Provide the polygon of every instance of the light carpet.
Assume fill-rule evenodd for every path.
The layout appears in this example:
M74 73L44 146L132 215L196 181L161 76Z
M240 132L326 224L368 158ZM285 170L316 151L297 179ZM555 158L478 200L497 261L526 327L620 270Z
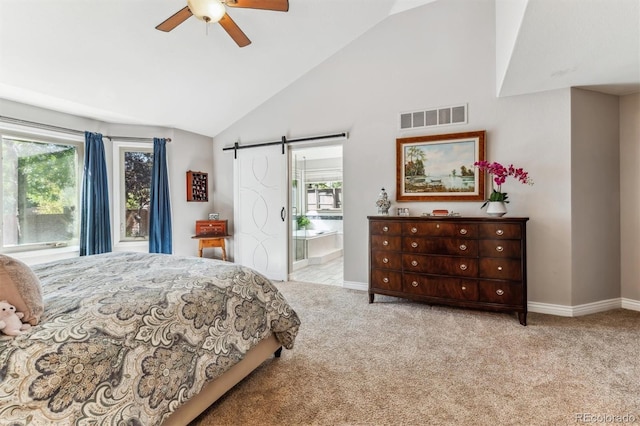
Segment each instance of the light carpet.
M483 425L572 425L600 420L633 420L640 424L640 312L621 309L574 318L529 313L527 327L519 324L516 315L434 306L376 294L374 304L369 304L367 293L333 286L293 282L275 283L300 316L302 324L293 350L283 350L281 358L268 360L207 410L192 425Z

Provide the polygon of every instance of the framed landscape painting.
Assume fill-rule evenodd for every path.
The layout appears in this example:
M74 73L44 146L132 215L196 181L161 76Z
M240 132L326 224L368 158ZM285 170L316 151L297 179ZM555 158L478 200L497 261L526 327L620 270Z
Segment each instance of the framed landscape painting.
M402 138L397 138L396 144L397 182L396 195L397 201L483 201L485 197L485 185L484 172L473 167L475 162L485 160L485 131L472 132Z

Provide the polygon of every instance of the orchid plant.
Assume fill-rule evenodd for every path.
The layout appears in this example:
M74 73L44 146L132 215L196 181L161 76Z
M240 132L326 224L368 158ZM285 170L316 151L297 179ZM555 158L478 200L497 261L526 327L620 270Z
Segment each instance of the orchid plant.
M492 192L490 196L481 207L482 208L486 206L489 202L503 202L508 203L508 196L506 192L502 192L501 185L506 182L507 177L512 176L523 184L533 185L533 181L525 171L521 168L515 168L512 164L506 167L497 162L478 161L473 164L479 169L487 171L491 176L492 188Z

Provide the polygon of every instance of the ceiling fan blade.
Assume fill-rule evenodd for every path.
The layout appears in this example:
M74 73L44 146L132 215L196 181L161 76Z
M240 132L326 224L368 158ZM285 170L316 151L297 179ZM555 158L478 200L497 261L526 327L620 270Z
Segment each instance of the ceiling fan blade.
M187 6L182 9L164 21L155 28L165 32L169 32L182 23L187 19L192 16L192 12L190 10L188 6Z
M246 8L279 11L287 12L289 8L289 4L288 0L226 0L225 4L230 7Z
M219 23L237 44L240 47L244 47L250 44L251 42L249 39L239 27L231 18L228 14L225 14Z

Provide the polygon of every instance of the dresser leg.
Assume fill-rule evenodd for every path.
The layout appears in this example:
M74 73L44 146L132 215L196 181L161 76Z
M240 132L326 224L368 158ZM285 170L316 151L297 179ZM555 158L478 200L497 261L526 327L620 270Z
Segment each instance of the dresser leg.
M374 301L374 293L369 293L369 303L373 303Z
M518 316L520 323L524 326L526 326L526 319L527 313L525 312L518 312Z

